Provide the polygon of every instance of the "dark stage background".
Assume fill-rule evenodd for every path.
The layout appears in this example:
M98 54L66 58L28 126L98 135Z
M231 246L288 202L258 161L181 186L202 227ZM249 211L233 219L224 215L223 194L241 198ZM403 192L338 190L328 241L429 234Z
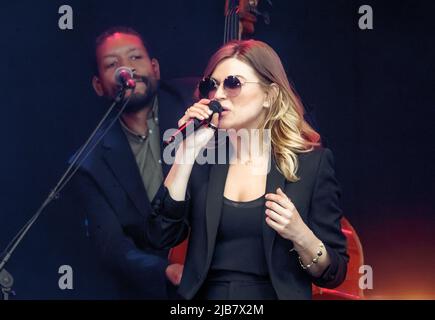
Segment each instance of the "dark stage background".
M374 289L365 291L369 298L435 298L434 213L434 149L433 138L435 86L435 3L431 1L358 1L354 0L314 1L273 0L273 8L262 2L271 15L271 25L266 25L260 20L254 37L267 42L276 49L307 108L314 111L320 133L335 155L337 172L343 191L343 205L346 215L358 232L364 248L365 263L372 266L374 274ZM200 75L209 57L222 44L224 20L223 13L224 0L168 1L28 1L18 0L0 3L1 42L0 59L1 120L0 131L1 156L0 229L0 251L35 211L66 167L66 161L85 139L104 112L105 104L96 97L91 86L94 37L105 28L114 25L129 25L142 32L160 61L163 79ZM116 298L112 285L94 262L81 217L75 213L66 190L60 200L50 206L19 247L6 267L15 279L16 299ZM74 30L61 31L58 27L58 7L67 3L74 9ZM364 4L370 4L374 11L374 30L363 31L358 28L358 7ZM58 287L58 267L65 264L74 269L74 289L62 291Z

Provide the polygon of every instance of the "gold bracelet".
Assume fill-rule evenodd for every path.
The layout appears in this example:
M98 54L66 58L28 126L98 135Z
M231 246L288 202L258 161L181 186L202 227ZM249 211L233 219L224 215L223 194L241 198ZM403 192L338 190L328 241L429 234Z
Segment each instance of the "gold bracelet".
M319 246L319 250L318 250L315 258L313 258L311 263L306 265L304 265L300 256L298 258L300 264L303 269L306 270L313 266L315 264L317 264L320 258L323 254L323 253L322 249L326 249L325 248L323 243L320 243Z

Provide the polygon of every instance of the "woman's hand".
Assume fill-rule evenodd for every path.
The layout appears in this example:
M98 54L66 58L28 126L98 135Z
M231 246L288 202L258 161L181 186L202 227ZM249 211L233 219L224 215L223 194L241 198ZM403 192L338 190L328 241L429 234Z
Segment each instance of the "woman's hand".
M269 201L266 202L266 223L284 238L292 241L295 249L298 253L302 263L305 265L311 264L312 266L306 271L315 277L320 276L330 263L330 258L328 252L324 250L320 260L315 264L312 263L317 254L321 240L316 237L309 227L305 224L295 206L282 190L279 187L276 194L272 193L266 194L265 198Z
M293 241L295 245L304 243L307 237L311 236L311 231L302 219L299 213L294 205L284 192L279 187L276 193L272 193L266 194L266 223L284 238Z
M186 110L185 114L178 122L178 126L180 127L192 119L197 119L201 121L207 119L209 119L213 112L209 109L208 105L211 101L208 99L202 99L194 104ZM190 135L185 139L184 144L189 149L201 150L209 141L213 137L214 133L214 129L206 126L201 127L203 128L198 129L195 133ZM218 127L219 118L219 114L217 113L212 116L210 123L216 127ZM193 126L192 128L187 130L193 130Z
M193 165L199 153L207 144L214 135L215 129L205 126L187 136L179 146L176 152L174 162L165 180L164 185L168 188L170 196L177 201L184 201L185 199L188 181L189 180ZM192 119L197 119L201 121L207 119L211 116L211 112L207 104L211 101L207 99L202 99L187 109L184 116L179 120L178 125L181 126ZM215 113L213 116L211 123L216 127L218 126L219 114ZM192 128L187 127L187 131L193 130L193 125Z

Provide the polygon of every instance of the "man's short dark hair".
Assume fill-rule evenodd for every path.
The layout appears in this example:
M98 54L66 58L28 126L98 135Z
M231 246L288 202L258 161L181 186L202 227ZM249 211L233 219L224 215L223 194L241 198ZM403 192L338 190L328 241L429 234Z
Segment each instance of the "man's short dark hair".
M95 57L94 62L95 60L94 67L94 74L97 75L99 74L98 65L96 54L96 52L99 46L108 38L112 36L116 33L120 33L124 34L133 35L139 38L142 42L147 52L149 57L152 58L153 56L150 48L146 41L144 39L142 35L134 29L130 27L124 26L116 26L108 29L103 32L98 36L97 37L95 41L94 55Z

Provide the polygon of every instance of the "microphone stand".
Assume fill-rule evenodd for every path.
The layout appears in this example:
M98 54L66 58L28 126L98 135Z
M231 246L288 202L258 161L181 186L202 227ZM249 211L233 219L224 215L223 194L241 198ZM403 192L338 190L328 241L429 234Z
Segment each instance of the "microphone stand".
M130 88L124 85L119 91L110 107L79 151L73 156L73 159L66 170L50 193L36 212L15 236L5 249L0 257L3 259L0 262L0 285L4 300L9 300L9 293L12 292L12 287L14 280L11 274L4 268L13 253L33 225L47 206L54 200L59 198L60 191L64 188L82 164L110 129L120 116L130 100L130 99L134 92L135 88L133 86L130 96L124 103L116 115L101 135L97 138L95 142L84 155L80 160L80 158L85 150L88 148L105 121L118 103L122 102L125 96L126 90Z
M13 283L13 278L11 274L4 269L3 268L0 272L0 285L3 296L3 300L9 300L9 294L11 291L11 290Z

